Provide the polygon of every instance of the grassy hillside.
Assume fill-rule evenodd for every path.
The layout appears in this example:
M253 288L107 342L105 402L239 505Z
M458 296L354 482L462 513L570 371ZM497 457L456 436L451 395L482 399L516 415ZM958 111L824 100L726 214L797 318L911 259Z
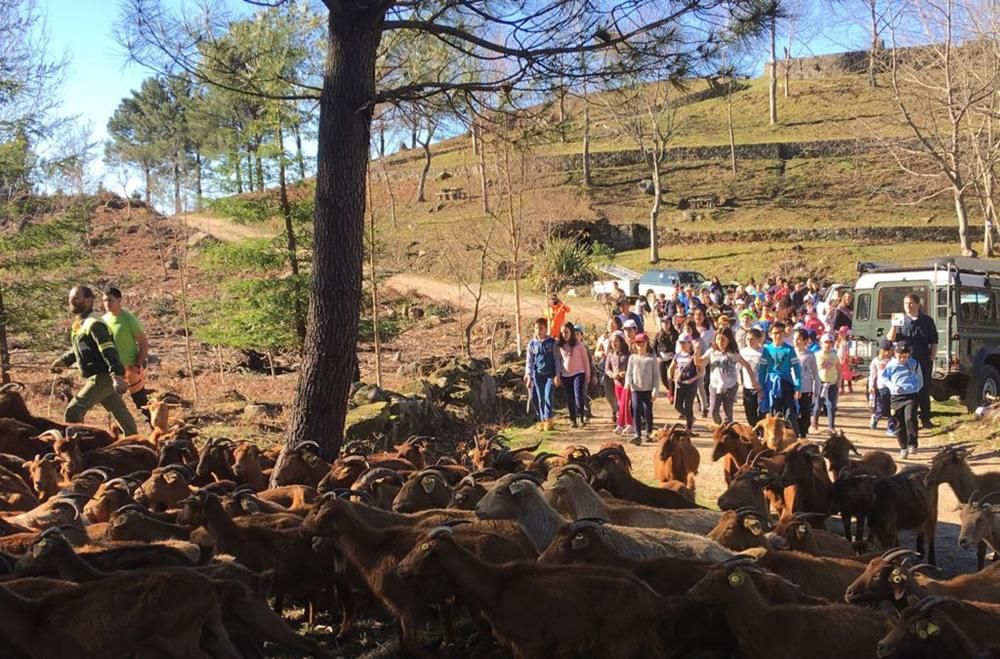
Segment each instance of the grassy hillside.
M873 238L831 240L820 232L805 240L787 240L781 232L791 229L829 230L856 227L954 227L953 210L945 198L913 204L927 192L927 182L904 176L890 156L876 148L877 138L904 136L885 89L870 89L861 75L792 82L789 97L779 96L779 126L768 125L766 80L753 80L733 98L735 133L737 144L854 140L860 145L857 155L784 159L743 159L734 175L726 158L710 161L669 159L662 169L663 205L659 221L662 260L697 267L705 273L734 277L767 275L781 261L821 262L823 271L839 279L851 277L857 259L886 259L957 252L957 243L936 241L901 244ZM386 267L426 272L451 279L470 274L473 254L496 222L491 235L490 265L510 258L507 229L506 175L499 143L487 140L487 170L490 213L483 213L477 164L468 134L434 144L426 203L413 202L421 162L420 153L404 151L389 157L385 163L395 200L390 199L380 163L373 163L372 202L380 227L381 260ZM584 187L579 169L567 169L561 157L582 152L582 100L569 101L564 142L556 131L557 111L553 106L540 113L550 130L524 153L522 173L520 152L511 154L515 209L529 253L556 224L569 220L606 218L615 225L646 224L652 199L637 184L649 175L644 164L595 168L592 188ZM710 98L678 107L672 146L681 147L728 144L726 99ZM630 150L636 147L619 135L603 99L595 96L591 104L593 152ZM683 199L711 194L728 203L718 208L681 210ZM748 231L776 232L754 236L758 242L734 244L731 236L705 237L704 232ZM642 270L648 265L646 249L619 253L619 262ZM443 188L464 188L470 198L460 201L439 201L435 195ZM704 90L700 82L674 95L679 98ZM303 204L311 203L309 186L299 192ZM391 221L390 202L394 201L396 222Z

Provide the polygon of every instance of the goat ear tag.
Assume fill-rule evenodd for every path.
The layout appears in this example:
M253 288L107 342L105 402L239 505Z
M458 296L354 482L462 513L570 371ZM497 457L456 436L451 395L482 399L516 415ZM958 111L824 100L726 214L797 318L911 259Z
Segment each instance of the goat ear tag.
M582 533L576 533L571 542L571 547L574 549L581 549L587 545L587 541L586 536Z
M903 582L904 578L902 571L898 568L894 568L890 574L890 581L895 584L899 584Z
M806 525L802 524L798 524L795 530L795 534L798 539L803 539L807 533L807 529Z
M172 484L176 483L178 479L178 475L173 472L169 472L164 475L164 480L168 483Z
M934 636L940 634L940 628L932 622L928 622L926 626L925 632L926 636Z
M428 550L430 546L429 543L425 543L427 542L420 544L420 549L424 551Z
M436 485L436 481L431 477L425 477L421 479L421 485L425 492L429 494L434 491Z
M759 536L762 532L761 524L757 519L751 518L746 518L743 522L744 527L754 536Z
M728 575L728 581L733 587L742 586L744 583L745 579L744 575L740 572L733 572Z

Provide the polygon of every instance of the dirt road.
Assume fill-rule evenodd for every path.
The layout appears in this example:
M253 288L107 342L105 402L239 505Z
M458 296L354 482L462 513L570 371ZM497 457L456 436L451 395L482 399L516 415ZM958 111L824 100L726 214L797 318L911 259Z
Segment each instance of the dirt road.
M469 310L473 308L475 303L473 296L464 287L457 283L444 281L413 273L398 273L387 278L384 284L401 293L413 290L427 297L447 303L457 308ZM572 310L568 317L570 322L583 322L590 333L596 328L604 326L607 320L607 314L601 305L590 298L567 297L563 300ZM481 312L494 315L514 312L515 307L512 286L502 291L485 290L480 305ZM527 319L532 319L538 316L548 304L546 296L533 292L521 291L522 316Z
M177 221L186 221L187 225L195 229L202 231L223 242L240 242L238 241L273 237L272 233L264 229L235 223L229 220L197 214L187 213L189 214L174 216Z

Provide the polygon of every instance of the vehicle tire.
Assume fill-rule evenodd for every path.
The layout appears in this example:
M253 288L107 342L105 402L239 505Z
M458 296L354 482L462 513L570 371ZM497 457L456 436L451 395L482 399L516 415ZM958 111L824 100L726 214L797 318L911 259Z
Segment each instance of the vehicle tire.
M967 390L965 402L966 406L969 411L974 411L977 407L981 405L984 398L984 394L988 393L992 396L996 396L1000 395L1000 372L992 365L984 364L980 369L977 377L975 381L970 381L969 391Z

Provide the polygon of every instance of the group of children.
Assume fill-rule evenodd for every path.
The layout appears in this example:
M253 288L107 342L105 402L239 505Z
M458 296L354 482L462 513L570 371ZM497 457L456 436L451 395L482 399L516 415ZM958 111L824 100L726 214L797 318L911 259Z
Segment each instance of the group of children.
M617 434L631 434L633 444L653 441L653 403L662 388L689 430L693 432L696 400L700 403L702 417L710 415L716 424L731 422L740 386L746 422L754 426L765 414L782 413L802 439L819 427L820 416L825 416L827 430L835 431L839 394L853 390L854 375L848 353L849 327L826 333L825 326L811 327L800 321L792 325L769 317L764 324L747 311L739 313L739 324L734 328L729 316L705 313L706 309L695 307L689 319L685 306L674 305L674 316L661 316L659 330L652 342L641 326L643 316L622 303L622 313L609 319L607 332L597 339L592 358L579 331L570 323L551 329L547 318L536 319L534 337L528 344L525 381L543 430L553 429L553 388L565 385L571 426L585 425L589 417L589 385L593 375L602 380ZM923 381L907 346L883 341L877 358L871 363L867 386L872 413L869 426L874 430L881 419L888 420L888 434L898 437L902 458L916 451L916 400Z

